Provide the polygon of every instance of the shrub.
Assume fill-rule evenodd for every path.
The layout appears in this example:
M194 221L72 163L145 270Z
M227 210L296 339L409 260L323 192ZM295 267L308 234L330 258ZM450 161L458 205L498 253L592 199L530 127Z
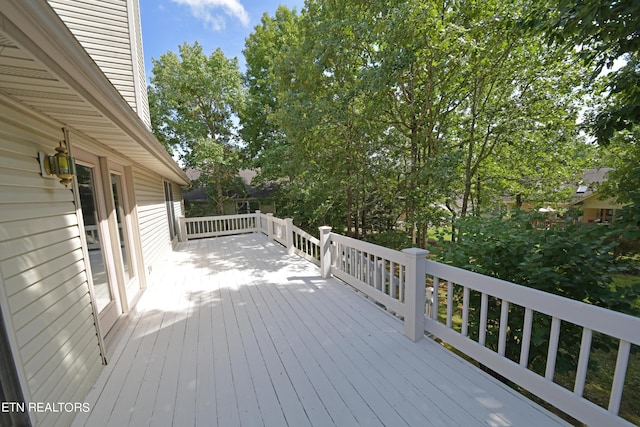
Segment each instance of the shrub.
M561 221L551 221L541 214L516 211L508 217L467 217L457 222L458 235L455 243L440 244L438 254L444 262L469 270L572 299L619 311L629 311L632 296L610 287L612 273L616 271L613 249L617 244L617 239L612 238L613 229L605 226L581 224L574 220L578 215L570 213ZM544 372L549 327L551 320L548 316L536 316L529 362L532 369L537 372ZM580 329L564 322L561 332L564 350L558 360L557 369L562 372L575 369L579 352ZM522 334L521 326L510 327L508 335L507 356L514 359L519 352L519 345ZM487 345L497 350L498 326L490 323L487 327ZM523 310L519 307L512 307L510 311L510 325L522 325ZM489 319L499 318L499 301L493 301L490 305ZM472 295L470 307L473 312L480 309L480 295ZM593 342L593 347L608 350L610 342L605 339ZM477 316L470 315L470 334L477 333Z

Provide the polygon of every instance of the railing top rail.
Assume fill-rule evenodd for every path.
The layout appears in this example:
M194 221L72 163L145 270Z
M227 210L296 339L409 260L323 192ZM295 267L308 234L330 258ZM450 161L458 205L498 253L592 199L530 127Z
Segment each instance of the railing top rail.
M185 220L187 222L194 222L212 220L225 220L232 219L249 218L253 218L257 215L253 214L234 214L230 215L209 216L201 217L186 217Z
M338 234L334 233L330 233L330 239L335 242L344 244L370 254L375 255L393 262L402 264L406 263L407 258L406 255L401 252L378 245Z
M305 238L314 244L319 245L320 242L319 239L294 225L293 227L293 231L297 234Z
M427 261L427 274L495 296L521 306L530 308L537 312L549 315L571 323L585 327L634 344L640 345L640 318L628 315L535 289L433 261Z

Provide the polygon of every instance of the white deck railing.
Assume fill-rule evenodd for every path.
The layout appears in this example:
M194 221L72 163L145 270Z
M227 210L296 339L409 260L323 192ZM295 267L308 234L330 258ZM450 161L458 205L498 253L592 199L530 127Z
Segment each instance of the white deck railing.
M405 336L417 341L426 333L443 341L485 366L587 425L633 426L618 415L632 346L640 346L640 318L627 315L428 260L428 251L414 248L398 251L332 233L330 227L320 227L320 240L294 226L291 219L280 219L258 211L254 214L219 217L181 219L181 238L254 232L260 232L286 247L290 253L295 253L320 266L323 279L333 275L357 289L389 311L403 319ZM618 342L618 352L608 407L602 408L582 395L586 384L593 332L610 337ZM564 322L582 329L578 366L572 391L554 382L557 360L561 341L560 334ZM515 306L524 311L519 361L515 362L505 356L510 315ZM549 338L544 376L529 369L529 353L533 337L542 334ZM534 315L546 315L551 319L549 330L534 330ZM498 325L497 352L487 347L487 333ZM479 310L477 338L469 336L470 316ZM488 318L490 300L499 302L500 318L492 321ZM480 295L480 307L471 307L472 292ZM225 224L220 231L210 231L214 226L202 224ZM454 297L457 292L462 296L462 305L458 306ZM454 313L459 314L462 322L454 322ZM442 321L438 318L440 312L447 312ZM427 277L432 285L427 288Z
M260 232L268 236L272 240L281 244L287 248L290 253L294 253L317 265L320 265L320 252L318 239L294 225L290 218L282 219L275 217L271 214L265 214L258 211L254 214L243 214L205 217L179 218L181 242L189 239L213 237L245 233Z
M624 387L631 345L640 345L640 318L627 315L595 306L431 261L427 261L427 272L433 281L433 308L429 316L425 316L425 331L440 339L575 418L589 425L626 426L633 425L618 416ZM594 332L610 337L618 342L618 352L607 410L586 399L583 394L587 380L587 369L591 352L592 337ZM582 330L578 364L572 391L554 382L556 363L559 354L561 326L565 323L575 325ZM521 326L509 324L509 317L515 307L524 311L519 359L516 363L505 356L506 342L509 328ZM545 373L541 376L528 368L533 335L549 337ZM498 331L497 353L486 346L489 299L499 302L500 316L497 323ZM471 291L480 294L478 337L472 340L469 335ZM533 329L535 315L546 315L551 319L549 330ZM453 325L453 312L458 310L462 320L459 332ZM462 293L462 307L454 307L454 292ZM446 316L442 322L437 319L440 305L446 307ZM443 301L438 300L440 295L447 296Z
M198 217L188 218L180 217L179 221L180 227L180 237L183 241L189 238L199 238L214 237L253 232L258 231L256 227L256 220L255 215L225 215L227 216L203 217Z

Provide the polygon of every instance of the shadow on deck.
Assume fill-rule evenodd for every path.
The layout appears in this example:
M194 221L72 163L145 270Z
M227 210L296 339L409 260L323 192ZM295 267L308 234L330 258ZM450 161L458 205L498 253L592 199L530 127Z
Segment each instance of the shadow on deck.
M179 245L162 281L147 290L122 329L107 364L86 400L93 410L87 414L78 414L74 426L124 425L285 426L406 426L483 425L498 426L565 425L563 421L427 338L414 343L403 335L403 324L337 279L322 280L317 266L287 253L260 233L190 241Z

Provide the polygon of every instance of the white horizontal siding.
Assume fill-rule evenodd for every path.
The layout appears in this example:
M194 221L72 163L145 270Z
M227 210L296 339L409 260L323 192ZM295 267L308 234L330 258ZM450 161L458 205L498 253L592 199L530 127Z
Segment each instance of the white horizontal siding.
M139 4L138 0L130 0L133 5L131 13L133 33L132 43L134 47L134 71L138 77L134 79L138 90L138 106L137 113L150 130L151 125L148 98L146 77L144 59L142 33Z
M127 0L103 0L95 1L87 0L83 1L73 0L48 0L51 6L65 23L80 43L118 90L134 111L138 111L134 78L132 47L131 49Z
M174 208L176 219L182 216L185 216L183 198L181 189L179 185L172 183L172 187L174 202Z
M169 234L169 228L165 203L163 182L160 176L138 168L134 168L134 187L144 263L148 286L153 284L152 278L161 271L172 249Z
M51 154L62 136L61 129L0 96L0 218L0 272L4 287L0 301L14 347L14 356L22 378L25 397L31 401L50 402L67 402L87 393L102 365L94 323L72 191L59 184L58 180L41 177L37 156L38 150ZM44 422L44 414L36 414L36 422L43 425L69 424L68 414L50 413Z

